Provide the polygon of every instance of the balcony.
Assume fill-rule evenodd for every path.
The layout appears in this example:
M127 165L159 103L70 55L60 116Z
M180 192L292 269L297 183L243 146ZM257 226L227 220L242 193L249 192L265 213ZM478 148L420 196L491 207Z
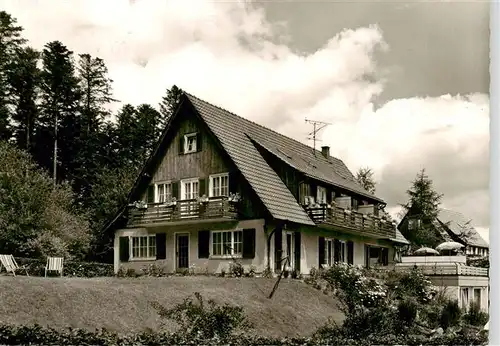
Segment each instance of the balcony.
M184 200L180 200L170 203L158 203L148 204L144 207L138 207L133 205L129 205L128 210L128 222L127 227L132 227L147 226L165 224L180 224L193 222L214 221L229 221L238 219L238 203L230 200L226 197L214 197L212 198L206 198L204 202L197 199Z
M345 209L341 207L322 204L318 206L306 206L304 207L313 221L318 225L320 225L325 228L340 229L344 231L360 235L366 235L381 239L391 239L395 238L396 230L396 226L388 220L356 211Z

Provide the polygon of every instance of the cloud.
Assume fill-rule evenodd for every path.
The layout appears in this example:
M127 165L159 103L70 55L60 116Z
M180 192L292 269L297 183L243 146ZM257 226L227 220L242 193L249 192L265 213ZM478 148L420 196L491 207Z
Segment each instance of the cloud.
M418 170L425 167L439 191L446 194L442 203L463 213L481 227L489 228L488 211L488 96L480 94L464 95L443 95L439 97L419 97L390 100L375 110L374 105L391 73L378 65L375 56L391 53L381 29L375 25L345 29L329 39L317 51L307 54L295 52L288 44L286 25L267 21L264 11L244 2L173 1L78 1L34 0L14 1L0 0L2 7L17 18L31 44L40 49L50 40L60 40L76 53L89 53L105 59L114 83L115 97L124 102L135 104L145 102L157 105L166 88L174 84L206 100L302 141L312 129L303 122L306 117L331 123L322 133L320 145L330 145L332 153L343 159L353 171L362 166L371 166L375 171L380 195L392 206L405 200L405 192Z

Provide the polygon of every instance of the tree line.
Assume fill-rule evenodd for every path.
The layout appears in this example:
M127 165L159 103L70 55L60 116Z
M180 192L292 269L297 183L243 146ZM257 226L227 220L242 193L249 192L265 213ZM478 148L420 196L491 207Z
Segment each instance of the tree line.
M142 104L138 106L127 104L120 108L113 121L109 106L118 101L112 97L112 83L105 62L100 58L86 53L76 54L60 41L47 42L40 51L33 48L23 36L23 29L12 15L0 10L0 151L1 171L0 188L4 192L0 197L0 249L21 256L31 255L41 249L25 245L44 241L47 249L54 248L53 252L62 251L79 256L85 256L92 260L111 260L111 235L101 234L102 227L124 201L137 173L153 149L180 96L181 90L175 86L168 89L158 105ZM65 211L67 221L77 229L86 250L69 251L72 245L67 240L74 229L52 221L56 219L53 215ZM37 200L42 204L20 209L21 198ZM37 224L34 216L49 223ZM17 173L24 181L14 179Z

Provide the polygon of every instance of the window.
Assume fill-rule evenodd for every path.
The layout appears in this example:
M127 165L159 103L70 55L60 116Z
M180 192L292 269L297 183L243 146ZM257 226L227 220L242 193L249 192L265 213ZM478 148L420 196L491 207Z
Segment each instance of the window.
M220 231L212 232L212 256L241 256L243 251L243 233L240 229L240 231Z
M191 133L193 134L188 134L184 136L184 153L189 153L196 152L197 150L197 134L195 133Z
M196 179L192 179L186 180L181 181L181 199L186 200L195 199L198 197L199 193L199 183L197 177Z
M291 268L295 268L295 249L294 247L295 243L294 234L292 233L286 233L286 256L287 256L289 260L289 264L288 264Z
M320 204L326 204L327 202L327 192L326 188L319 186L317 188L317 202Z
M228 174L226 173L227 174L222 174L210 176L210 180L209 182L210 186L209 191L209 197L229 196Z
M159 183L155 186L157 187L156 192L156 202L159 203L164 203L171 200L172 196L172 187L171 183Z
M331 266L337 261L341 263L347 262L347 255L346 242L342 240L327 239L325 241L325 261L327 265Z
M326 239L325 242L325 261L328 266L330 266L334 264L334 240L332 239Z
M131 245L132 249L131 254L132 254L131 259L156 259L156 235L151 235L149 236L143 236L131 237L132 240Z
M339 241L339 252L338 261L342 263L346 262L346 242L344 241Z
M474 303L481 307L481 289L479 288L474 288Z
M408 228L409 230L413 230L420 229L421 227L421 219L412 218L414 219L408 219Z
M461 297L462 309L468 309L469 305L469 291L468 287L466 287L461 289Z

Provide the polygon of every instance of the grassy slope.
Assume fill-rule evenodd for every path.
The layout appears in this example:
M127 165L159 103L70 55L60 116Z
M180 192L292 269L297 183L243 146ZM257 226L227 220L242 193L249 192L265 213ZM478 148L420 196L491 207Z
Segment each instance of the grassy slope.
M225 302L243 307L250 321L254 323L254 333L266 336L282 336L307 335L326 322L330 317L337 321L342 321L342 315L338 309L336 300L300 282L293 280L282 280L277 291L271 300L267 298L275 282L275 279L252 278L181 277L124 279L112 278L98 278L94 279L72 278L0 277L0 323L28 324L35 323L57 327L69 327L90 329L105 328L121 333L141 331L146 328L159 329L160 321L156 312L147 302L156 301L169 308L196 292L200 292L205 300L211 298L220 303ZM167 322L167 329L173 328L173 324Z

